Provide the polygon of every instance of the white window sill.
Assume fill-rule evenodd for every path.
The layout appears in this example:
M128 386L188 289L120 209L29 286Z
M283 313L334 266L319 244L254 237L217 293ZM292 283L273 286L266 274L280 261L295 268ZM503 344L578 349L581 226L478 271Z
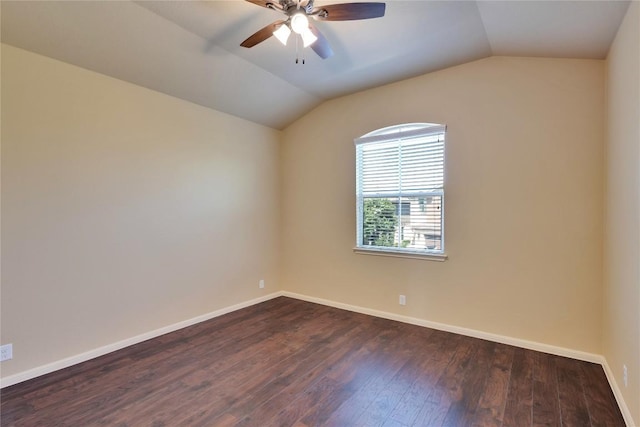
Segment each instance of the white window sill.
M375 249L371 248L355 247L353 249L354 253L358 254L379 256L383 256L418 259L443 262L449 258L445 253L430 253L408 252L390 249Z

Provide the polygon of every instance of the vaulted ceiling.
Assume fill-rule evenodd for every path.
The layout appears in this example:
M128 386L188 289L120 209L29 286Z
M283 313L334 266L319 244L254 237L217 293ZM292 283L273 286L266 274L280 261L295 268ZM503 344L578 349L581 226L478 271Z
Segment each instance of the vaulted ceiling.
M295 42L283 47L274 37L250 49L239 47L242 41L257 30L282 17L279 13L242 0L220 1L4 1L0 3L3 42L278 129L283 128L325 100L493 55L604 59L628 7L629 1L602 0L598 1L484 1L410 1L388 0L385 17L361 21L319 22L315 24L328 40L336 54L322 61L309 47L298 53L305 63L297 63ZM316 1L316 5L343 3L348 0Z

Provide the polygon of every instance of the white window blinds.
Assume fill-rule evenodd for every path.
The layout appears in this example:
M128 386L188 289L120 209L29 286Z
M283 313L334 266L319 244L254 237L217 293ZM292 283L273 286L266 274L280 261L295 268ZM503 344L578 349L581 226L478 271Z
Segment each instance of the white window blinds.
M393 248L400 251L413 252L430 252L443 253L443 236L444 161L445 125L411 124L382 129L356 139L356 176L358 233L357 248Z

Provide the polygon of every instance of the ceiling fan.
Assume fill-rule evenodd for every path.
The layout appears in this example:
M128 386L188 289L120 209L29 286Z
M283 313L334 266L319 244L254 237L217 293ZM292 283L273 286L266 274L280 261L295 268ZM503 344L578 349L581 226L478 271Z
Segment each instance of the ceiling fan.
M328 41L316 27L309 21L309 17L322 21L342 21L368 19L382 17L385 13L385 3L372 2L334 4L314 7L314 0L309 0L305 2L301 0L245 0L256 5L281 12L286 15L286 19L276 21L259 30L241 43L243 47L250 48L268 39L273 35L285 45L292 31L302 38L304 48L309 46L324 60L334 54Z

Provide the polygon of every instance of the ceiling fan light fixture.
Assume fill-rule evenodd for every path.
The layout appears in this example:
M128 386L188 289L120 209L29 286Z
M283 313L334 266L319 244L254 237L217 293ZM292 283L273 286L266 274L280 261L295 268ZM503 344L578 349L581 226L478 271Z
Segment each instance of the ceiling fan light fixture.
M318 39L309 28L306 28L301 34L302 39L303 41L303 45L305 48L313 44Z
M299 35L304 47L311 47L320 58L326 59L334 55L328 40L316 26L310 23L309 17L322 21L351 21L384 17L386 6L384 2L374 2L355 0L355 2L324 5L320 7L314 6L315 0L245 0L250 3L280 12L286 16L282 19L277 20L255 32L239 45L248 49L274 36L285 46L292 33L295 33L296 54L299 52Z
M309 23L308 19L305 14L300 12L295 14L291 19L291 29L296 33L302 35L305 31L309 29Z
M278 29L273 32L273 34L282 44L286 46L289 37L291 33L291 31L287 25L286 24L282 24Z

